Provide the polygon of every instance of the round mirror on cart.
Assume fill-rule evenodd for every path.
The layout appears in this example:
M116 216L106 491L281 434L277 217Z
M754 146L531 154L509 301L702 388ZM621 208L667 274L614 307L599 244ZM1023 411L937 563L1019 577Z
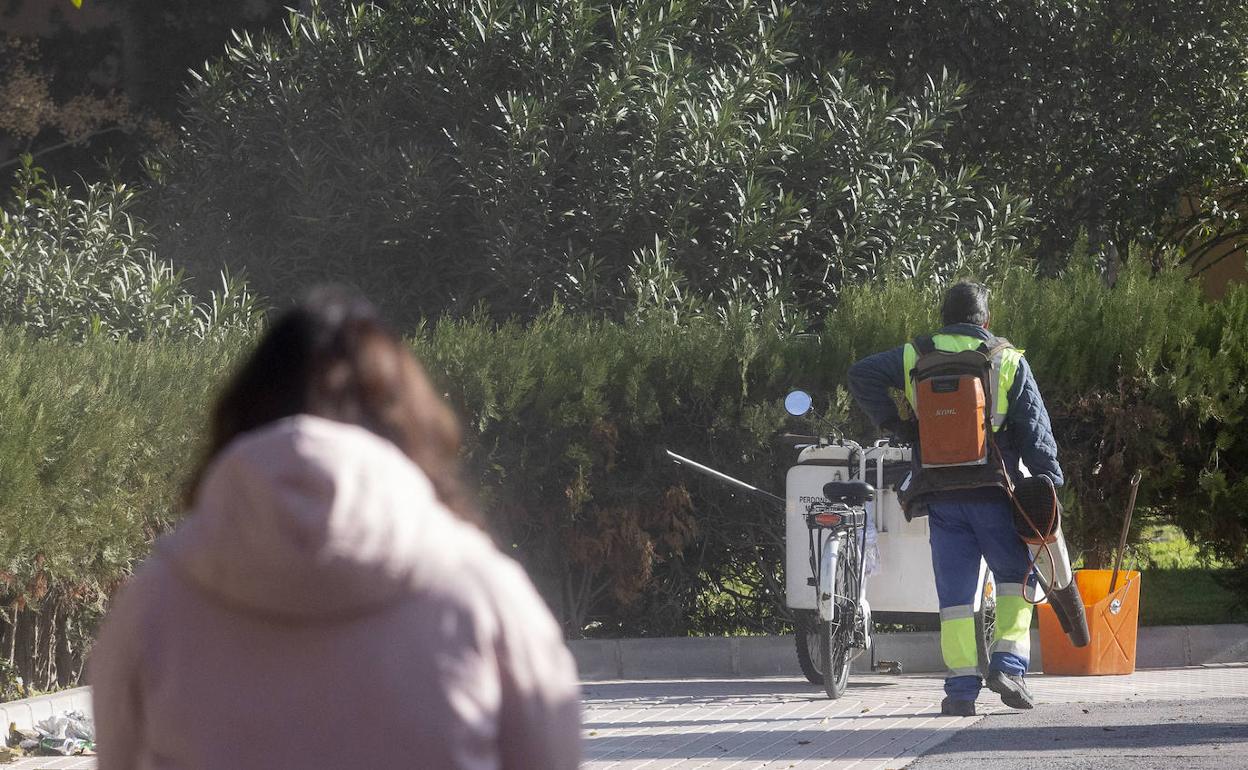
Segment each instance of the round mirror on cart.
M794 390L787 395L785 401L785 407L787 412L792 415L800 417L806 415L811 409L813 401L811 396L806 392L799 390Z

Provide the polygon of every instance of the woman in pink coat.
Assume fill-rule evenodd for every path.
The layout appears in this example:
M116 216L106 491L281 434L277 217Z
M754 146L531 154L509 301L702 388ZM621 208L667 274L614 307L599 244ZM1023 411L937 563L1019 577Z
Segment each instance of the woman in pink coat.
M177 530L158 541L153 554L116 597L90 661L101 770L221 768L573 768L579 763L579 703L575 669L557 626L523 571L472 524L476 514L458 479L459 427L409 352L362 301L322 292L276 322L216 405L208 458L191 486L189 516Z

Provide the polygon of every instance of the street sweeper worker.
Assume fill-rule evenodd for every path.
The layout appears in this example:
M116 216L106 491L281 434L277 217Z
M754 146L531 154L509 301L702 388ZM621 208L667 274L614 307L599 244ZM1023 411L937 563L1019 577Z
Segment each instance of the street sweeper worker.
M1032 608L1024 593L1033 559L1018 530L1008 490L1023 477L1020 460L1032 476L1047 476L1055 488L1064 482L1050 420L1035 379L1021 351L991 333L987 286L963 280L947 290L941 309L943 328L906 344L859 360L849 370L849 390L875 425L914 444L914 469L899 491L908 518L928 514L933 565L940 608L942 655L948 670L941 713L953 716L971 716L982 685L974 614L981 556L993 573L996 587L996 625L986 684L1011 708L1030 709L1035 704L1024 678L1028 665ZM903 392L911 414L903 419L891 393Z

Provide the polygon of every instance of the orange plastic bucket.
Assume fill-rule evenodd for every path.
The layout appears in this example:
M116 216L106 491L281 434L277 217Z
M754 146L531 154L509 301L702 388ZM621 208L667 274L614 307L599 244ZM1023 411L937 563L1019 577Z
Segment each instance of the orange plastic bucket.
M1136 646L1141 581L1139 572L1123 570L1119 571L1118 584L1113 594L1108 593L1112 570L1079 570L1073 573L1085 607L1091 643L1082 648L1074 647L1064 632L1051 606L1046 603L1038 606L1038 610L1043 669L1046 674L1077 675L1097 675L1128 674L1135 672Z

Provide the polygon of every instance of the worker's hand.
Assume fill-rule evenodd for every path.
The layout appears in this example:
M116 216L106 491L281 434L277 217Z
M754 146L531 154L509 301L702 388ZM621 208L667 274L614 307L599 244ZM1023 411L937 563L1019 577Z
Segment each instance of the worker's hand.
M898 417L885 422L880 426L883 431L891 434L899 440L908 443L914 443L918 436L916 422L909 420L904 420Z

